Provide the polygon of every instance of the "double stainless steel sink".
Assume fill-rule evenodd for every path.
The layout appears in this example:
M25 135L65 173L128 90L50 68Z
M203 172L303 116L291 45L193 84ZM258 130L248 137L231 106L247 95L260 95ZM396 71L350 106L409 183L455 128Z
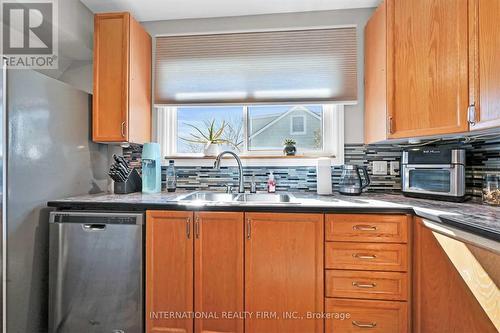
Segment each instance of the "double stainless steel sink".
M280 194L258 193L249 193L235 194L211 192L195 192L181 197L176 200L179 202L185 203L206 204L218 204L216 203L225 204L299 204L291 194Z

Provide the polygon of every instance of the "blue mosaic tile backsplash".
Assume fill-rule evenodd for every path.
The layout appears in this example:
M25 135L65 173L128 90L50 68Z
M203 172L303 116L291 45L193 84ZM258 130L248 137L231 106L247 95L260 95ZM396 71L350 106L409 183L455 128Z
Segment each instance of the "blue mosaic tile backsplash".
M345 163L367 166L371 180L371 184L368 190L374 192L401 192L401 176L373 176L371 161L400 161L402 148L392 145L378 145L346 144L345 149ZM245 187L249 190L252 175L255 174L258 191L265 191L269 171L273 171L277 184L277 191L306 192L316 192L316 167L275 167L244 167ZM466 179L468 191L476 197L481 197L482 182L486 173L500 173L500 137L496 139L465 144L460 145L467 150L467 166ZM227 184L237 184L238 174L236 167L222 167L218 171L210 167L176 167L177 175L177 188L185 190L223 190ZM140 168L141 147L124 149L124 154L133 167ZM334 190L338 185L341 172L340 167L332 167L332 182ZM165 167L163 173L163 183L165 180Z

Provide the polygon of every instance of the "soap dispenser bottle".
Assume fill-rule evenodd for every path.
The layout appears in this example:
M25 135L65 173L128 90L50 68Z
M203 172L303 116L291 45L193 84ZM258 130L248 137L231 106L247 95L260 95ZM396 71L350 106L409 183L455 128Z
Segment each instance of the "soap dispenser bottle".
M268 193L275 193L276 191L276 183L274 175L272 171L271 171L269 175L269 177L267 183Z

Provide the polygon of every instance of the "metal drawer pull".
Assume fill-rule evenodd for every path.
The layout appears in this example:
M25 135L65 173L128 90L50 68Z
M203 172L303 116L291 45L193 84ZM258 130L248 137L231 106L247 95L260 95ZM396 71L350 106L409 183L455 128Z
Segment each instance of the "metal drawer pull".
M367 322L365 323L356 321L352 321L352 325L361 328L374 328L378 325L377 324L376 322Z
M354 227L353 225L353 230L362 231L375 231L377 230L377 226L363 225L355 225Z
M247 219L247 240L250 240L251 238L251 220L249 219Z
M355 253L352 256L355 258L359 259L370 260L378 258L376 256L376 255L365 254Z
M198 239L199 239L200 231L200 221L199 217L196 217L195 224L195 238Z
M188 218L186 220L186 230L187 238L190 239L190 235L191 229L190 224L191 220L192 219Z
M372 288L376 287L376 283L366 283L354 281L353 280L352 285L359 288Z

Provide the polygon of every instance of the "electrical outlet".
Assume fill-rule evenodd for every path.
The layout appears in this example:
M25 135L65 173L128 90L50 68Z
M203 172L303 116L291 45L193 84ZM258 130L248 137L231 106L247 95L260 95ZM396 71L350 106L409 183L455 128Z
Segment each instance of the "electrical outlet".
M387 161L373 161L372 164L372 174L375 175L387 175L388 169Z
M397 161L391 161L390 164L390 175L395 176L399 175L400 163Z

